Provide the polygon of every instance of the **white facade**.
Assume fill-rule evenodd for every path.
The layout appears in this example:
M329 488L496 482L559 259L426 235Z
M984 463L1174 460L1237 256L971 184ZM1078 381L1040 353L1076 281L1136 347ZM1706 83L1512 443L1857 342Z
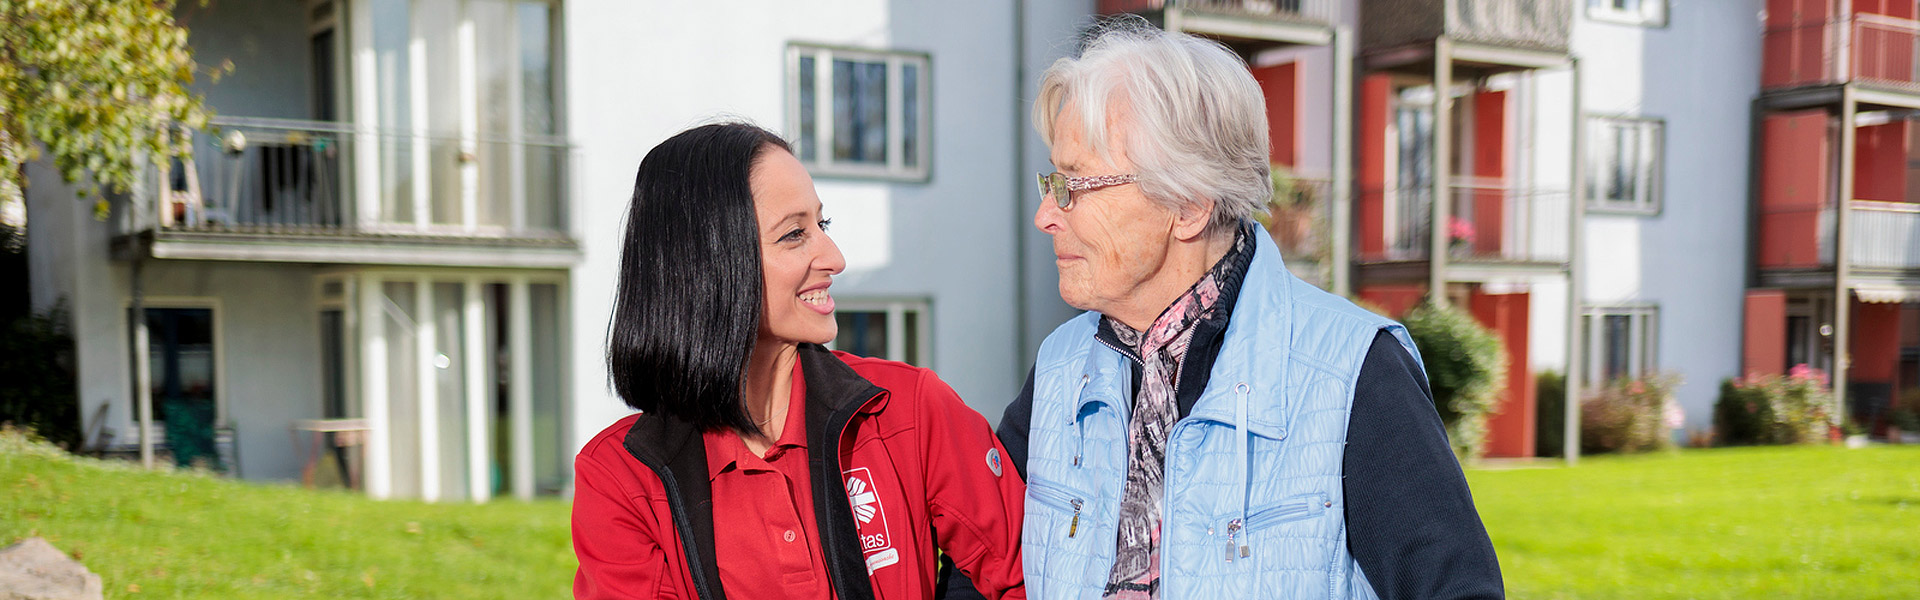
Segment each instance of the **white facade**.
M1664 23L1636 24L1582 6L1575 19L1573 45L1580 62L1580 108L1587 117L1619 117L1657 122L1665 130L1656 146L1657 210L1640 213L1589 209L1585 219L1582 292L1584 308L1622 314L1622 309L1651 309L1657 321L1654 343L1631 353L1653 352L1651 368L1685 377L1677 392L1689 430L1704 430L1712 425L1712 411L1722 379L1740 375L1743 300L1746 285L1752 102L1759 90L1761 1L1743 0L1730 2L1663 1ZM1566 147L1547 145L1539 150L1541 165L1567 165ZM1588 365L1602 364L1605 340L1588 340ZM1569 106L1564 92L1542 94L1543 106ZM1582 132L1591 149L1597 145L1591 129ZM1597 163L1590 157L1583 167L1594 176Z
M641 3L607 0L507 4L499 0L313 0L181 8L201 64L233 60L235 71L217 83L196 84L214 110L250 137L243 152L212 143L196 153L197 175L192 209L151 203L158 187L116 204L114 219L101 223L42 164L30 169L31 277L36 308L66 300L76 321L82 410L90 441L125 448L138 441L135 355L129 351L135 256L145 306L211 311L210 383L221 424L234 430L240 475L252 479L298 479L313 451L289 430L297 421L335 417L365 418L365 488L375 496L470 499L560 491L574 450L629 410L610 392L603 357L625 215L636 167L649 148L682 129L721 119L744 119L796 137L789 113L789 48L794 44L925 57L925 177L817 176L817 186L849 266L833 288L839 304L887 326L889 350L912 344L911 358L934 369L992 423L1018 390L1038 340L1072 313L1058 299L1048 240L1032 228L1032 172L1051 170L1026 117L1035 76L1067 51L1093 2L930 3L874 0L825 3ZM493 89L489 20L529 9L553 18L553 133L565 143L561 246L520 228L547 222L520 207L541 198L513 197L511 226L497 174L547 147L521 140L519 126L492 135L502 101L536 108L529 92ZM253 216L213 205L220 193L279 197L267 162L290 155L295 163L326 157L318 176L299 171L301 186L340 172L343 221L308 221L232 243L199 230L287 211L252 205ZM316 227L329 231L383 231L400 238L300 239ZM331 52L319 43L314 8L333 8ZM142 227L180 235L123 236ZM538 36L523 25L510 44Z

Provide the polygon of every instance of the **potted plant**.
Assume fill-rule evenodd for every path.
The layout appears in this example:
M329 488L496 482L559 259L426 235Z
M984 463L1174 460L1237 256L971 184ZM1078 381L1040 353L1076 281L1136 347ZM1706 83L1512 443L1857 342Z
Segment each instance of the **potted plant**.
M1470 254L1475 240L1475 229L1472 223L1457 216L1450 216L1448 224L1449 244L1449 251L1454 256L1464 256Z
M1269 170L1274 192L1267 206L1267 215L1263 222L1284 254L1291 256L1300 254L1308 251L1307 244L1311 238L1318 199L1315 187L1302 184L1292 171L1285 165L1273 164Z

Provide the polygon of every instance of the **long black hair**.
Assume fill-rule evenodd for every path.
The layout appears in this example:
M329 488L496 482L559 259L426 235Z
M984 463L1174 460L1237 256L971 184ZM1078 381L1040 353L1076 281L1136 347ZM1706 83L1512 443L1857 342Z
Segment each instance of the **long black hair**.
M762 268L757 217L750 187L751 169L762 154L773 149L791 152L790 146L776 134L747 123L720 123L688 129L655 146L640 163L628 215L607 352L608 367L616 391L629 406L644 412L684 420L704 431L726 428L744 432L759 432L743 402L743 380L762 316Z

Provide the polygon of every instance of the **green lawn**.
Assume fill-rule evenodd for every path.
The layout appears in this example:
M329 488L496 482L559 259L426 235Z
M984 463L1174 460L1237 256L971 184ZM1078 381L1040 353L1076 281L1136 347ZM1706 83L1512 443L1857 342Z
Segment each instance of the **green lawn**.
M1499 551L1509 593L1512 598L1920 598L1920 446L1849 450L1825 447L1694 450L1649 456L1589 458L1577 468L1478 469L1468 472L1478 505ZM108 597L309 598L354 597L544 598L566 596L574 564L567 540L567 505L561 501L429 504L370 500L351 494L242 483L195 474L143 472L122 464L71 458L0 432L0 544L39 534L79 557L106 581Z
M1920 446L1847 449L1837 447L1713 449L1630 457L1591 457L1576 468L1475 470L1468 473L1478 507L1498 551L1509 595L1514 598L1920 598Z
M76 557L104 579L107 598L550 598L567 596L575 566L568 538L568 504L561 501L427 504L403 501L372 501L354 494L237 482L199 474L144 472L124 464L63 457L49 447L27 445L14 433L0 433L0 545L38 534Z

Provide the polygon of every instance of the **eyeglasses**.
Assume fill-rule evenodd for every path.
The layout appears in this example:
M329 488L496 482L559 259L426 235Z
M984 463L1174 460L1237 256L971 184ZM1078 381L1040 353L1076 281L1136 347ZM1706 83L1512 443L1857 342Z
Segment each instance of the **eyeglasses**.
M1060 209L1067 210L1073 205L1072 192L1096 190L1136 182L1136 176L1132 174L1122 174L1080 177L1070 177L1058 172L1038 174L1038 186L1042 197L1055 201Z

